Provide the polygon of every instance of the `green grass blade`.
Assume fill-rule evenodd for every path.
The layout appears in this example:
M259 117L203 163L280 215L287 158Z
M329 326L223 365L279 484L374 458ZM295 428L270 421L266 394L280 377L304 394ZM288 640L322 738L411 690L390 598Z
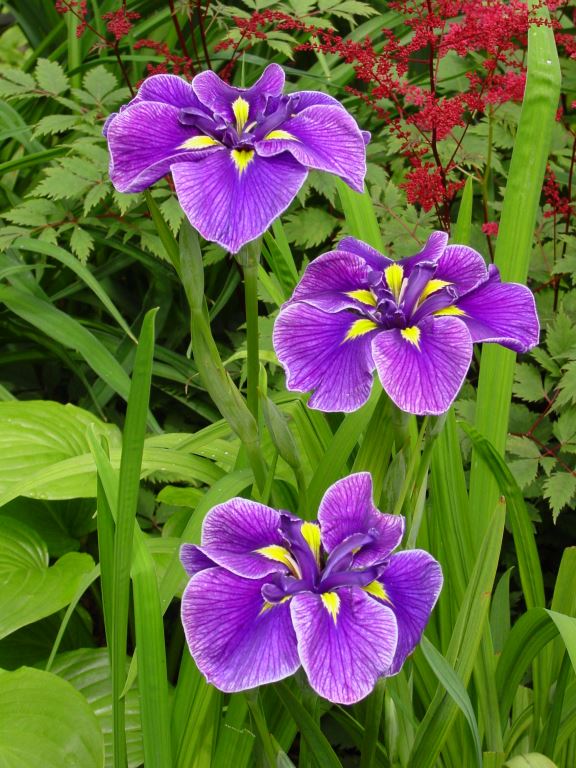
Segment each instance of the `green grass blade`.
M353 236L368 243L379 251L384 250L379 225L369 192L365 189L363 194L354 191L340 179L337 179L337 188L349 232Z
M494 515L483 542L463 600L447 654L446 659L460 679L463 685L467 685L472 672L481 640L484 623L487 619L490 597L500 553L505 517L504 504L498 503ZM439 687L417 731L414 745L409 760L409 764L421 768L431 768L436 764L437 758L449 734L450 730L459 711L459 707L445 690Z
M150 310L145 317L136 355L124 430L118 489L118 500L114 550L112 597L112 644L111 648L114 716L114 752L115 768L124 768L126 764L126 748L124 730L124 702L121 698L125 680L125 664L129 606L130 574L134 525L140 482L140 473L146 428L146 419L150 392L152 363L154 347L154 319L157 310Z
M532 0L529 7L540 9L536 12L547 24L530 26L528 34L527 79L523 103L510 166L497 242L495 263L500 268L503 280L524 283L526 279L531 254L535 222L560 92L560 71L553 33L546 7ZM476 414L476 427L493 445L499 454L503 454L506 440L515 360L515 353L495 345L486 345L482 352ZM475 539L480 541L488 522L488 516L498 496L497 482L476 451L473 456L471 475L471 519L475 527Z

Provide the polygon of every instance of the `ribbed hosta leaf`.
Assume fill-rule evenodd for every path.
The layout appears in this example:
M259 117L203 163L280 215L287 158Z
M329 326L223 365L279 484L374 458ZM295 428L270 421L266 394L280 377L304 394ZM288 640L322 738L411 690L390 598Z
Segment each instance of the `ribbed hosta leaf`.
M54 613L69 604L74 597L83 579L94 567L93 559L87 554L69 553L60 558L54 565L49 567L48 551L44 542L32 529L20 522L7 517L0 517L0 638L4 637L18 629Z
M0 402L0 496L25 478L60 461L90 453L87 431L92 428L105 437L112 449L120 445L120 434L115 426L105 424L89 412L72 405L64 405L54 402L28 401ZM95 472L67 476L37 487L24 494L35 498L52 499L78 498L96 496Z
M107 649L82 649L61 654L54 661L51 670L70 683L85 696L96 715L104 738L106 753L106 766L112 766L112 706L110 668ZM125 730L129 768L134 768L142 764L144 759L143 754L139 699L137 689L133 686L127 693L125 699L125 709L126 721Z
M96 716L85 699L69 683L53 674L25 667L15 672L0 671L0 764L5 768L99 768L103 766L104 753L103 740Z

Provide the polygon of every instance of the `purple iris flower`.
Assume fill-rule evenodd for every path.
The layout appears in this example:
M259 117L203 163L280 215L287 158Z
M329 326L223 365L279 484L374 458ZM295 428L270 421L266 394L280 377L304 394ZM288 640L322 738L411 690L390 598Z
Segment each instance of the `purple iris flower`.
M236 692L283 679L303 666L312 687L318 694L335 703L352 704L369 694L379 677L396 674L420 640L442 586L442 571L436 560L422 549L390 554L399 545L404 531L404 517L379 513L372 501L372 475L358 472L335 483L326 492L320 506L317 523L304 521L252 501L236 498L213 508L204 521L201 546L183 545L180 558L190 578L182 599L182 620L191 655L209 682L225 692Z
M320 92L304 91L283 96L284 72L278 64L270 64L252 87L246 89L229 86L211 71L200 73L190 83L174 75L154 75L144 81L134 99L108 118L104 127L110 150L110 176L115 188L124 193L140 192L171 171L179 201L191 224L208 240L216 242L235 253L247 242L260 236L289 205L303 184L309 169L318 169L338 175L353 189L362 192L366 169L365 148L370 134L360 130L355 120L336 99Z
M319 256L307 268L290 301L282 309L275 323L273 339L276 355L286 371L288 389L303 392L314 390L308 406L326 411L352 411L363 405L369 397L375 368L384 389L399 409L416 414L441 414L448 409L458 393L471 363L473 342L494 342L517 352L526 352L539 342L539 324L533 295L525 285L501 282L498 269L492 265L487 268L481 254L464 245L447 245L448 235L434 231L419 254L395 262L362 242L348 236L339 243L337 250Z

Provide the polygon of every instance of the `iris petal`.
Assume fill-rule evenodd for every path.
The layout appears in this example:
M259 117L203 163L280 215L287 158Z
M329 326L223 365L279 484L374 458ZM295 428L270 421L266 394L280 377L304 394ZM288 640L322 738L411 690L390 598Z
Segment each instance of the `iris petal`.
M308 403L310 407L328 411L353 411L365 403L369 396L372 385L372 373L374 366L371 353L370 341L378 331L372 330L345 341L351 329L359 320L358 315L348 312L326 313L304 302L296 302L283 307L274 325L273 342L276 353L286 372L288 388L299 392L315 391Z
M328 593L329 597L317 594L302 593L291 599L291 612L298 643L298 652L312 688L321 696L335 703L348 704L355 703L370 693L378 679L391 665L397 645L398 633L396 621L392 611L357 588L344 588Z
M265 579L244 579L218 567L202 571L191 579L183 595L182 604L182 621L189 648L199 669L209 682L225 692L236 692L279 680L292 674L300 667L295 634L291 619L289 602L268 606L261 594Z
M416 414L442 414L448 409L458 393L468 370L472 355L472 339L462 319L453 317L426 317L418 325L419 334L417 345L408 338L403 338L401 330L393 329L379 333L373 340L372 349L374 360L382 385L395 404L404 411Z

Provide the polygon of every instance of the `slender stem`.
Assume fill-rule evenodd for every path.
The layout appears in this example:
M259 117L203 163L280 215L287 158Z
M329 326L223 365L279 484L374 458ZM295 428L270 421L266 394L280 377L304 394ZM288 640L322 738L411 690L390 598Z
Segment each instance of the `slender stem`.
M241 250L238 257L244 273L245 304L247 340L247 400L248 408L258 423L258 396L259 364L259 335L258 312L258 281L259 241L248 244Z
M372 768L375 764L376 749L378 741L382 718L384 701L386 678L380 678L378 681L374 690L367 700L364 737L362 742L360 768Z
M267 765L267 768L274 768L277 764L277 752L267 725L264 711L259 700L258 689L248 691L245 695L248 706L252 715L257 735L262 747Z

